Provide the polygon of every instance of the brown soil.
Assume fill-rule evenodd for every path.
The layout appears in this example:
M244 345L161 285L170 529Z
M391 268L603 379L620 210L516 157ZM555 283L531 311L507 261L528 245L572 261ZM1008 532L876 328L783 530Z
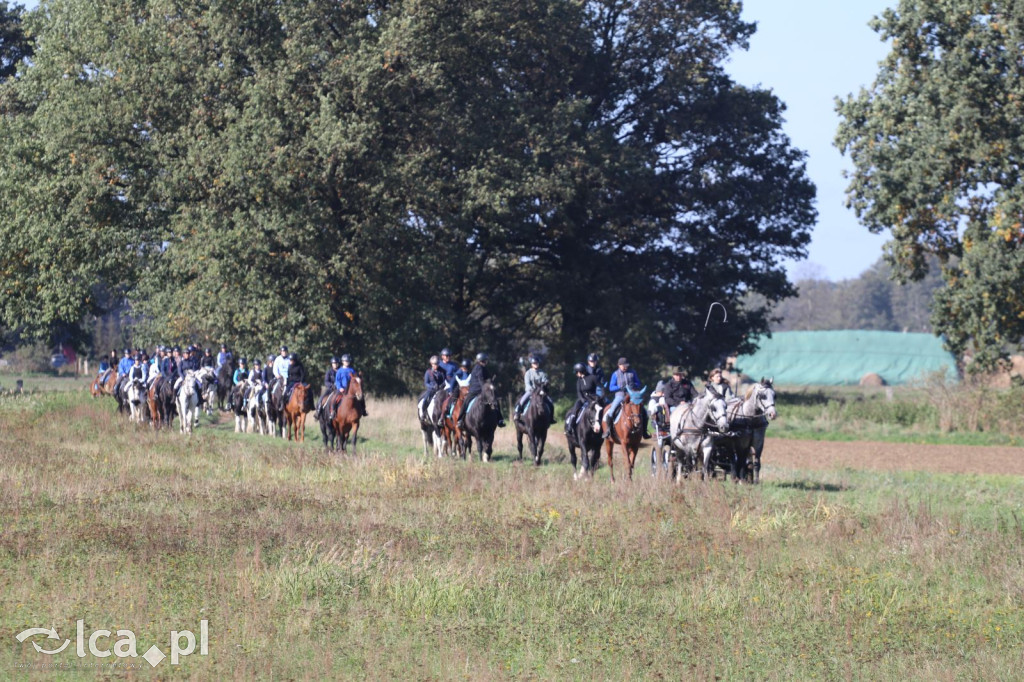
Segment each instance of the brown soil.
M787 440L768 437L762 456L763 467L777 466L800 469L829 469L838 468L929 471L947 473L994 473L1024 475L1024 448L941 445L928 445L874 442L839 442Z

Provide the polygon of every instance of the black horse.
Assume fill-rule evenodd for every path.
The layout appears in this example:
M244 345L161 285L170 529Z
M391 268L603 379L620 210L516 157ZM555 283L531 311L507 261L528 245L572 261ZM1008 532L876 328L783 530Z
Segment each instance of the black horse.
M540 465L546 441L548 429L553 420L552 407L547 396L546 385L540 384L533 389L529 398L529 403L523 414L515 420L518 454L521 461L523 452L523 435L528 436L530 448L536 467Z
M574 479L578 479L584 476L592 477L599 463L602 444L601 405L597 400L586 404L583 409L581 417L576 418L570 413L565 426L566 440L570 452L571 464L574 470ZM582 467L580 471L576 472L577 460L576 449L581 449Z
M159 427L170 427L177 412L173 382L161 375L155 381L150 390L157 413L150 416Z
M463 453L469 452L475 437L477 445L477 450L482 461L489 462L492 452L494 435L499 419L499 407L495 397L493 383L489 379L483 383L481 392L468 407L465 419L464 444Z
M225 403L233 386L233 376L235 369L235 363L233 357L219 367L217 371L217 407L220 412L227 412L228 410Z

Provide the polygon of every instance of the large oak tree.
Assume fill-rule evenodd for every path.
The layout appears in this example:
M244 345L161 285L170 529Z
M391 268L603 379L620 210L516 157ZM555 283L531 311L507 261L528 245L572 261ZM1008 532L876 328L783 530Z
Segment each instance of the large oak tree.
M740 6L723 0L593 0L338 2L334 1L198 3L187 0L49 0L32 16L41 48L22 79L3 88L3 103L27 112L0 123L0 240L0 266L11 274L3 320L42 328L57 319L79 319L116 293L129 302L150 340L232 338L248 355L271 350L283 341L319 357L333 349L353 352L380 388L398 389L440 344L510 358L530 347L547 347L555 361L568 363L590 350L631 354L643 369L682 360L696 369L743 345L767 326L766 308L738 310L713 336L700 333L710 301L733 302L752 291L774 300L792 293L780 261L803 255L815 214L803 156L781 132L783 106L771 93L734 84L721 68L731 50L743 48L754 27L739 20Z

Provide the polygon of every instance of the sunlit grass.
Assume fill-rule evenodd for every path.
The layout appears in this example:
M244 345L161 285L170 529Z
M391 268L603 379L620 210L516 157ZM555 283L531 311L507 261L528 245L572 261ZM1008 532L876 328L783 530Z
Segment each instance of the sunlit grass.
M562 449L554 445L543 467L516 461L512 429L499 430L496 462L425 459L411 400L370 401L358 457L323 453L311 420L305 445L232 432L233 423L204 424L192 438L132 427L114 415L112 400L93 401L80 392L26 397L0 404L0 626L9 644L0 649L0 671L38 662L42 655L12 637L25 628L54 626L68 637L81 617L91 629L132 629L142 652L153 643L165 646L168 633L210 621L210 657L190 656L174 669L165 662L154 672L162 679L815 679L1012 679L1019 669L1024 642L1024 482L1017 477L841 470L801 471L768 466L761 487L692 482L676 487L640 474L632 484L611 485L604 467L590 483L574 483ZM93 679L93 671L70 671L60 679Z

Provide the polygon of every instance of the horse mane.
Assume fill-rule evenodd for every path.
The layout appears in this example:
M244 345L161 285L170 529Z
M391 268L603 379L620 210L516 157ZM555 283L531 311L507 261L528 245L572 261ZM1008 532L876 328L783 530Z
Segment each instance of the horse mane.
M756 386L755 384L751 384L747 389L744 396L744 401L749 400L754 391Z

